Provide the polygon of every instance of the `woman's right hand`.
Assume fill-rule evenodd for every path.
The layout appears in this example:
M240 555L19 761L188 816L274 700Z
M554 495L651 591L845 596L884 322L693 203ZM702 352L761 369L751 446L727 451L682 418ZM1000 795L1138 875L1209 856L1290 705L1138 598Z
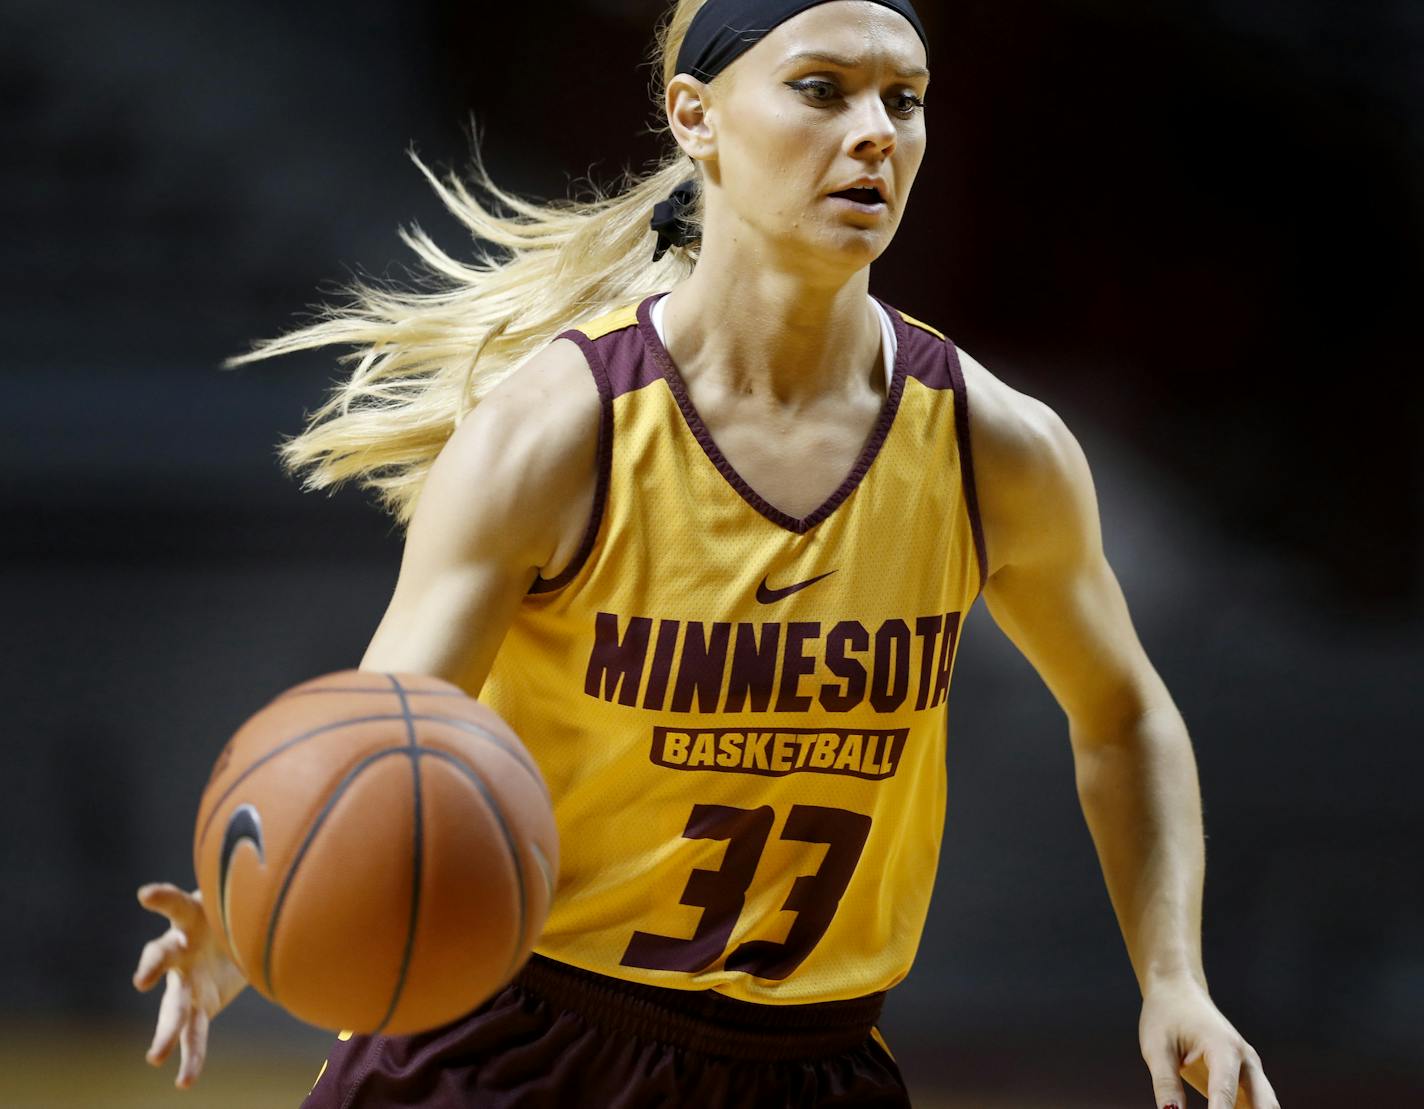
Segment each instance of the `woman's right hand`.
M171 925L163 935L145 945L132 981L137 990L147 991L166 975L166 984L153 1041L146 1057L150 1065L161 1066L177 1042L180 1047L180 1064L175 1086L186 1089L195 1082L203 1066L210 1020L248 985L243 975L209 925L197 890L190 894L168 883L153 883L138 889L138 901L146 908L167 917Z

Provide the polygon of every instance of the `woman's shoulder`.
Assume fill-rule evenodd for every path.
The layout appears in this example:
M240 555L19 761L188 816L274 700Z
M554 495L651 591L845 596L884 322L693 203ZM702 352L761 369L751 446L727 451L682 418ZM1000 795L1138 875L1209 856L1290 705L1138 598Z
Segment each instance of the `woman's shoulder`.
M1062 421L1056 412L1043 401L1009 385L961 347L955 351L964 381L977 448L982 435L985 449L1006 456L1004 461L1014 458L1029 460L1060 432Z
M1056 433L1056 425L1062 424L1054 411L1041 401L1010 386L951 339L943 330L898 308L893 308L906 325L902 335L910 344L905 360L908 374L937 389L958 392L963 388L973 430L975 452L979 451L982 438L984 452L1004 456L1004 463L1017 458L1027 461Z
M540 568L556 563L561 554L576 546L591 507L598 466L602 402L579 346L566 339L556 339L543 347L482 397L451 435L435 465L446 474L438 486L446 492L441 510L482 520L480 527L525 533L521 546L533 547Z
M975 485L992 569L1010 557L1024 531L1033 532L1046 516L1044 505L1079 499L1092 484L1080 445L1060 415L1045 402L1011 386L961 349L957 353L968 399L970 437Z
M584 352L576 341L562 337L553 339L514 370L479 401L474 411L488 432L503 438L524 436L541 440L554 451L567 439L579 441L596 438L600 413L600 397Z

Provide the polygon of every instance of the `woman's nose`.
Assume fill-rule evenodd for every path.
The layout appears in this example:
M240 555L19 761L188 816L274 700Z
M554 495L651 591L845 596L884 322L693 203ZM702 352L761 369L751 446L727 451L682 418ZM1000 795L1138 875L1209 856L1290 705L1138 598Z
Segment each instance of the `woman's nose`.
M883 101L877 95L863 99L856 104L852 117L853 125L848 135L850 153L863 153L867 146L879 149L887 155L893 151L896 139L896 130Z

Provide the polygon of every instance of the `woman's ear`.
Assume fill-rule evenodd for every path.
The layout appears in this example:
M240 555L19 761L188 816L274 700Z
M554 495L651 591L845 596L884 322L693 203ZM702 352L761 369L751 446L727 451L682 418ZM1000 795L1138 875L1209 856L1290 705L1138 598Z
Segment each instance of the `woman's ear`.
M714 129L708 117L711 99L709 86L687 74L677 74L666 89L665 107L671 130L679 145L688 156L698 161L707 161L714 157L716 150Z

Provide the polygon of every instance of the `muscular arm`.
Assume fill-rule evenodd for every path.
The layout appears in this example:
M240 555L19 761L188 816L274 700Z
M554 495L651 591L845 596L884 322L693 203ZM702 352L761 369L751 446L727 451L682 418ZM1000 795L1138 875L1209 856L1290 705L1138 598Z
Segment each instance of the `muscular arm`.
M427 673L455 682L473 695L480 689L523 596L539 571L547 577L562 569L578 546L592 509L600 402L580 349L567 339L554 342L482 400L451 437L431 468L408 530L398 580L392 598L360 664L362 669Z
M1211 1086L1210 1109L1275 1105L1256 1054L1217 1011L1208 997L1200 947L1204 846L1198 773L1186 725L1133 629L1123 594L1103 551L1096 496L1084 453L1061 419L1048 407L1008 388L967 357L964 361L973 414L972 434L990 573L984 596L994 620L1036 669L1067 716L1080 804L1094 842L1110 898L1144 999L1142 1046L1163 1106L1179 1095L1178 1070L1203 1093Z
M1018 396L1013 427L985 440L981 488L993 570L984 597L994 620L1037 670L1067 716L1079 797L1137 979L1144 993L1154 978L1188 976L1204 985L1199 936L1204 861L1200 797L1195 761L1185 725L1137 637L1116 578L1103 553L1095 492L1082 449L1055 413L1037 401Z
M459 683L470 693L477 693L524 593L539 570L550 576L567 565L587 526L595 487L600 402L580 349L570 341L558 339L488 395L448 441L432 467L410 526L395 593L361 664L364 669L429 673ZM177 1045L182 1056L176 1083L182 1089L196 1082L206 1055L209 1022L245 987L244 976L208 923L198 895L164 882L141 887L139 903L169 919L169 930L145 946L132 981L139 991L166 982L148 1061L159 1066Z

